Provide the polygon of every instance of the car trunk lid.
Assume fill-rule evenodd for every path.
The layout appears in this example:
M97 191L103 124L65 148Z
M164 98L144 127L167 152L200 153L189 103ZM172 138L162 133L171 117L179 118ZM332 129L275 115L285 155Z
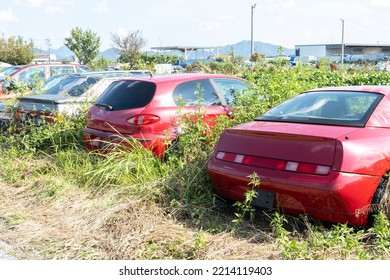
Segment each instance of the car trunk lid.
M111 111L106 107L108 109L102 108L109 105L99 105L94 104L91 108L88 114L87 123L87 127L89 128L116 133L134 134L136 126L128 123L127 121L132 118L142 113L144 108L138 108L130 110Z
M285 161L285 165L292 161L293 165L297 163L307 163L324 166L332 166L334 161L336 150L336 140L348 134L357 129L353 127L330 126L305 124L255 121L225 130L217 147L217 152L231 153L244 156L252 156L258 161L261 159L275 159ZM240 161L240 157L237 158L233 161Z
M18 110L33 112L52 112L57 110L58 104L63 104L69 102L73 102L77 99L70 96L43 94L41 95L31 96L18 98L19 103L18 106Z

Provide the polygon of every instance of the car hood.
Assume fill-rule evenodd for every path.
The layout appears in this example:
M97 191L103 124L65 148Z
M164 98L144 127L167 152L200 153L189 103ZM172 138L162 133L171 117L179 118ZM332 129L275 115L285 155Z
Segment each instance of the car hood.
M295 123L286 123L257 121L254 121L227 129L223 132L215 151L230 152L238 154L280 159L299 162L304 162L331 166L333 164L337 147L336 141L360 128L354 127L347 127L323 125L319 125Z

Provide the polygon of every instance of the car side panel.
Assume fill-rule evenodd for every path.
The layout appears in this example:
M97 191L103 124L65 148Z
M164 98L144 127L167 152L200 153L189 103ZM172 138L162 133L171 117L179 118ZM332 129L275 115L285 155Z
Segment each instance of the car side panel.
M361 174L376 176L384 176L390 169L390 129L384 128L365 128L357 130L350 134L338 139L335 160L334 169L338 171L350 173Z

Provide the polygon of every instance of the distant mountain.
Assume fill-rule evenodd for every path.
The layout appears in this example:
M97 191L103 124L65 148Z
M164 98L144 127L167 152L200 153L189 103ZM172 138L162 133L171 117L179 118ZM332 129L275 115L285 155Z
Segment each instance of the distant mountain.
M218 49L219 54L226 54L231 52L232 48L237 56L241 56L245 58L249 58L250 54L251 46L251 41L245 40L238 43L231 45L227 45L222 47ZM254 41L254 51L269 57L277 56L279 54L278 51L279 45L274 45L258 41ZM58 49L51 49L50 53L56 55L56 61L74 61L75 57L74 53L70 49L65 46L63 46ZM110 48L106 50L99 53L101 57L112 61L116 61L119 57L119 54L116 49ZM294 55L295 51L294 49L284 48L282 53L287 56ZM36 50L36 53L48 55L48 50L45 51L41 50ZM157 52L151 51L146 52L151 55ZM203 52L207 55L207 51Z
M51 55L55 55L55 60L60 61L74 61L75 59L75 55L68 47L64 46L61 47L57 49L50 49L50 53ZM34 51L36 54L43 55L47 56L49 54L49 50L46 50L34 49Z
M118 51L114 48L110 48L100 53L100 56L104 58L112 61L116 61L119 57L119 55Z
M233 47L235 53L237 56L241 56L247 58L249 58L251 50L251 41L242 41L233 45L229 45L225 46L221 49L220 48L220 53L230 53ZM258 41L254 41L254 52L262 54L266 56L267 57L271 57L279 55L279 54L278 50L280 46L278 45L273 45L271 44ZM287 56L294 55L295 53L295 49L284 48L283 50L283 54Z
M57 60L63 61L64 60L70 61L74 61L75 57L75 55L68 47L64 46L63 46L56 50L51 50L51 53L55 54L57 56Z

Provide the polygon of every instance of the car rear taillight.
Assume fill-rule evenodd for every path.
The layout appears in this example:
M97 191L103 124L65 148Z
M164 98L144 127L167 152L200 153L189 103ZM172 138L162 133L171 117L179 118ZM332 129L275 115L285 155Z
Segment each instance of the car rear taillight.
M226 152L218 152L216 156L217 159L226 161L233 162L240 164L272 169L290 171L294 172L311 174L322 175L326 175L330 173L330 166L319 165L315 164L300 162L289 161L285 160L254 156L244 155Z
M161 119L157 116L153 115L142 114L144 115L138 115L131 118L127 120L128 125L129 124L136 125L147 125L155 123L159 121Z

